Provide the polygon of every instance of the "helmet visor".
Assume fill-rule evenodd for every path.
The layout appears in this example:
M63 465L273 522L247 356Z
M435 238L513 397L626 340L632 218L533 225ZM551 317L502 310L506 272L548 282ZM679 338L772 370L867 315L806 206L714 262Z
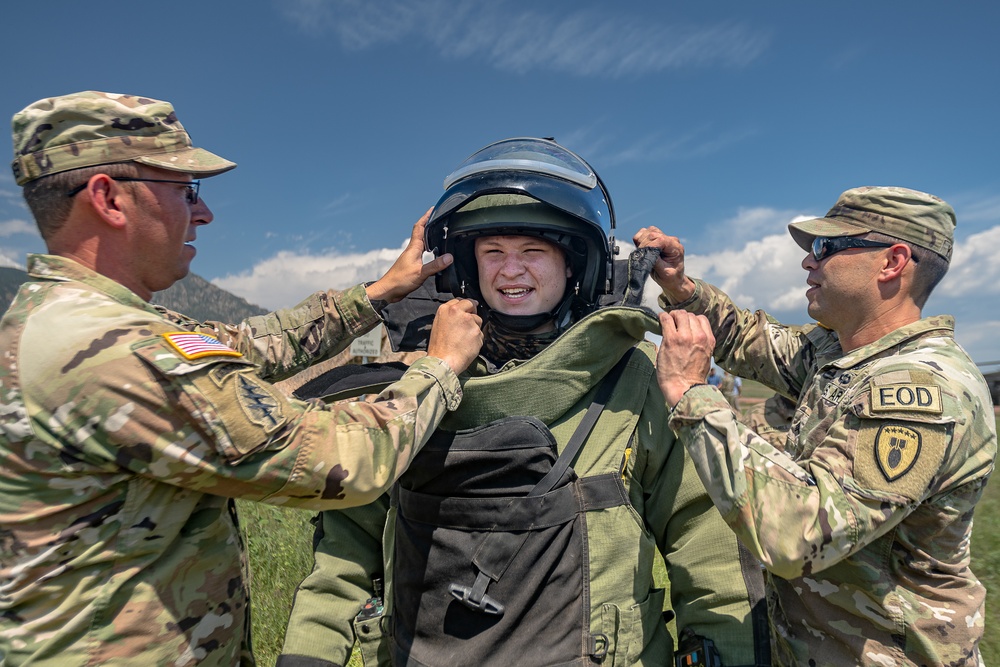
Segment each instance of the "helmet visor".
M468 158L444 180L445 191L457 182L470 176L492 171L508 171L533 172L562 179L590 190L597 186L598 182L597 176L587 163L573 153L556 143L532 138L515 138L494 143L478 151Z

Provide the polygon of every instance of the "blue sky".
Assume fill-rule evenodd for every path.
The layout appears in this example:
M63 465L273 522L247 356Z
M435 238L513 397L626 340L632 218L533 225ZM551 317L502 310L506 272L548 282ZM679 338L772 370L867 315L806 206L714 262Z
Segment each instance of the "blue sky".
M651 223L683 238L690 271L722 286L744 307L764 307L784 322L806 322L802 254L784 230L796 216L824 214L844 189L861 185L899 185L936 193L955 206L959 222L953 267L924 312L957 316L958 339L977 361L1000 360L1000 40L995 39L1000 9L992 2L608 2L267 0L109 4L56 0L43 4L7 3L0 33L6 50L0 108L7 117L39 98L88 89L139 94L171 101L196 143L239 163L239 169L205 182L201 192L217 219L199 232L194 272L266 308L290 305L311 291L376 278L398 253L412 222L439 198L443 178L468 155L491 141L513 136L552 136L587 159L601 173L615 201L620 239ZM8 169L0 173L0 264L23 266L25 253L43 249Z

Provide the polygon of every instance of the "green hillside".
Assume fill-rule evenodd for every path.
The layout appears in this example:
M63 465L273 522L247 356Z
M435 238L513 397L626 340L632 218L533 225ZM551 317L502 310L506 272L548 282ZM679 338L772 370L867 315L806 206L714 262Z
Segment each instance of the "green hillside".
M152 302L202 321L212 320L230 323L238 322L251 316L264 314L268 311L216 286L195 274L192 273L169 288L154 295Z
M18 269L6 267L0 267L0 302L5 310L13 299L19 287L26 280L26 273Z
M201 321L213 320L230 323L238 322L250 316L264 314L266 310L212 284L199 276L192 273L166 290L154 294L153 302ZM16 294L21 284L28 278L24 271L14 268L0 267L0 304L5 310Z

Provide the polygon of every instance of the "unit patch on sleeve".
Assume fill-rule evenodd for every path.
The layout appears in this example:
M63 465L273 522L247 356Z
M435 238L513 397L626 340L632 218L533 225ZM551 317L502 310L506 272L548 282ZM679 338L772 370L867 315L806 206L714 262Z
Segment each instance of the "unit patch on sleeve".
M172 332L163 334L168 343L187 360L192 360L209 356L225 356L242 357L241 353L227 346L214 337L194 332Z
M896 424L885 424L880 426L876 434L874 446L875 452L875 460L887 481L893 482L909 472L919 457L921 446L921 436L919 432L907 426Z
M243 411L250 422L263 428L266 433L272 433L285 423L281 404L269 388L249 373L242 373L237 376L236 394Z
M877 419L863 421L858 431L854 464L854 478L864 488L892 493L914 500L920 500L928 494L927 486L936 475L945 455L947 440L947 426L942 424Z

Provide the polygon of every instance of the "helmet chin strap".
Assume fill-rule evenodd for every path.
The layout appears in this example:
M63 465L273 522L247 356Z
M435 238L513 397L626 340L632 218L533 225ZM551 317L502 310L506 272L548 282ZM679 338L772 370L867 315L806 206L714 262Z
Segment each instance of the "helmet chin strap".
M488 319L494 322L502 328L510 332L522 334L528 333L553 320L553 313L550 312L531 315L510 315L501 313L491 309L488 314Z

